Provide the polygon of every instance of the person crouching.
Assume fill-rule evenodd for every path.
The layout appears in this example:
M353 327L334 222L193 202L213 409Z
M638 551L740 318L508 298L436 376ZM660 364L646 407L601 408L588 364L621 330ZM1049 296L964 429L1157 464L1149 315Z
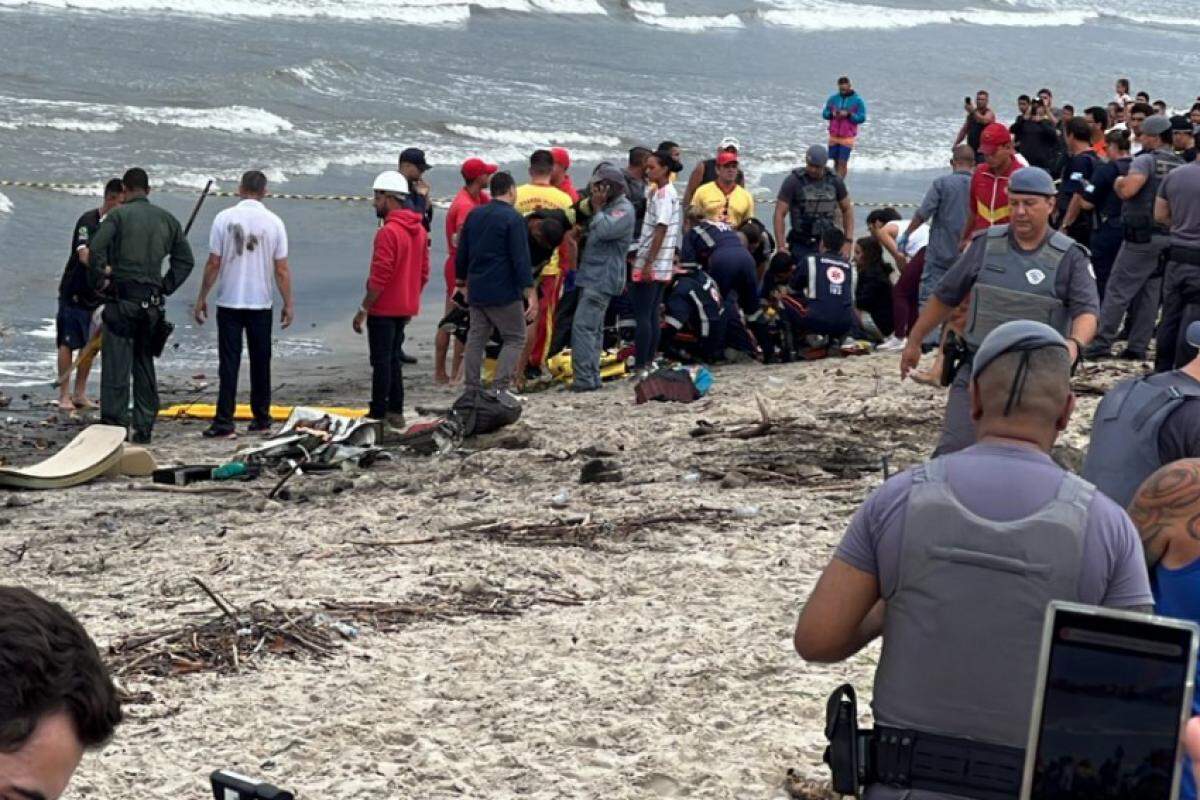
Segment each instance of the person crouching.
M828 228L821 234L818 254L810 254L799 261L789 286L789 293L782 299L783 317L790 328L793 340L799 343L806 336L827 336L829 347L836 347L849 334L854 323L855 272L852 265L839 254L845 243L845 235L838 228Z

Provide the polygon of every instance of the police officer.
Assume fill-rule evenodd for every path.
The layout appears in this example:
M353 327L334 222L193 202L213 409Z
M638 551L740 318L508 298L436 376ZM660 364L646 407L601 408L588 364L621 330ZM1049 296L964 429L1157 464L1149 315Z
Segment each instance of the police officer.
M132 442L149 444L159 403L154 362L170 331L165 319L165 298L175 292L187 278L194 266L193 253L175 216L147 201L150 190L147 173L141 168L131 168L124 174L125 204L111 211L104 219L92 241L89 268L93 286L108 279L112 299L106 301L102 315L104 326L102 350L101 415L104 423L130 428L129 399L131 373L133 384ZM169 256L170 268L163 276L162 261Z
M1196 356L1195 345L1189 341L1179 341L1179 332L1188 330L1189 323L1200 318L1200 162L1193 162L1172 171L1163 181L1155 201L1155 218L1158 223L1169 225L1169 245L1167 249L1162 322L1159 328L1156 352L1155 370L1161 372L1177 367Z
M1162 283L1160 255L1168 243L1167 228L1154 221L1154 201L1163 178L1184 162L1171 149L1172 137L1169 119L1161 115L1152 115L1143 124L1140 139L1144 151L1132 160L1128 174L1115 182L1114 189L1124 202L1122 210L1124 241L1112 267L1100 313L1099 329L1094 340L1085 353L1087 359L1111 358L1111 345L1117 336L1126 313L1132 314L1129 338L1121 358L1145 359L1156 319Z
M901 359L901 377L906 377L919 363L922 340L947 319L961 302L970 296L971 306L964 334L966 353L951 383L942 434L934 455L942 455L967 447L976 440L967 391L971 375L970 356L978 349L984 337L1004 321L1027 319L1046 321L1066 338L1073 362L1094 335L1099 303L1087 251L1067 236L1049 227L1049 218L1054 208L1056 188L1049 174L1040 168L1028 167L1014 172L1010 180L1011 223L991 227L978 236L943 279L910 332Z
M1178 369L1123 381L1108 392L1097 407L1088 451L1081 475L1123 507L1128 507L1141 483L1160 467L1178 459L1200 457L1200 401L1200 356ZM1187 326L1186 339L1193 349L1200 344L1200 320Z
M853 207L843 180L828 170L828 151L823 145L813 145L806 151L806 167L794 169L784 181L777 197L773 225L780 251L791 252L798 263L806 256L817 251L821 235L827 228L840 227L845 237L846 245L843 255L849 257L849 243L853 241L854 227ZM785 237L785 219L790 220L790 230Z
M837 662L848 658L881 635L882 649L873 685L874 741L895 746L870 748L865 798L875 800L1018 797L1045 611L1049 601L1062 600L1146 611L1153 602L1137 532L1125 512L1084 480L1062 469L1048 455L1076 405L1070 386L1071 343L1044 323L1020 319L995 327L976 351L970 398L971 414L978 424L979 441L967 449L911 468L886 481L860 508L799 616L794 641L798 653L809 662Z

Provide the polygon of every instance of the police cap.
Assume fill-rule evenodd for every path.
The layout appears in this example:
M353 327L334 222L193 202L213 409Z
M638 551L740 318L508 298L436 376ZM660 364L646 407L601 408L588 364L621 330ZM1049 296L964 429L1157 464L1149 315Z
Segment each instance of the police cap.
M1171 123L1168 118L1160 114L1149 116L1142 125L1142 133L1161 137L1164 134L1171 130Z
M1001 324L985 337L973 359L973 379L978 378L992 361L1006 353L1037 350L1046 347L1061 347L1066 351L1067 343L1063 336L1053 328L1043 323L1030 320L1015 320Z
M1058 194L1053 180L1049 173L1043 169L1036 167L1024 167L1014 172L1010 179L1009 194L1030 194L1046 196L1054 196Z

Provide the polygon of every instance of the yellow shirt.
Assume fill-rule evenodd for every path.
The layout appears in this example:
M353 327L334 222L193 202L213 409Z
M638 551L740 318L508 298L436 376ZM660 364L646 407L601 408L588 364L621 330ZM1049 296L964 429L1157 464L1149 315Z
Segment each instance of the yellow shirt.
M572 218L572 201L569 195L557 188L547 185L525 184L517 187L514 208L525 217L534 211L546 209L556 209L565 211L569 219ZM541 273L543 277L550 277L559 275L559 249L556 249L549 262Z
M699 186L692 197L691 205L701 209L706 219L724 222L736 228L748 219L754 216L754 201L752 196L745 188L736 185L727 196L715 181Z

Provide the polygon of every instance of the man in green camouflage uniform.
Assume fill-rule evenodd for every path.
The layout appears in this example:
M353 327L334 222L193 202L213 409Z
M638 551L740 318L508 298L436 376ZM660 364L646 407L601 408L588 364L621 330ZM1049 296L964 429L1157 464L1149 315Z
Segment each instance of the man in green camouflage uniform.
M126 204L108 213L92 241L89 268L93 286L109 281L111 290L102 315L104 326L102 352L101 415L104 423L130 428L129 399L131 374L133 383L132 442L149 443L159 406L154 359L161 352L165 299L185 281L194 267L193 254L178 220L167 211L148 203L149 181L145 170L133 167L122 178L126 193ZM165 277L162 273L162 261L169 256L171 265Z

